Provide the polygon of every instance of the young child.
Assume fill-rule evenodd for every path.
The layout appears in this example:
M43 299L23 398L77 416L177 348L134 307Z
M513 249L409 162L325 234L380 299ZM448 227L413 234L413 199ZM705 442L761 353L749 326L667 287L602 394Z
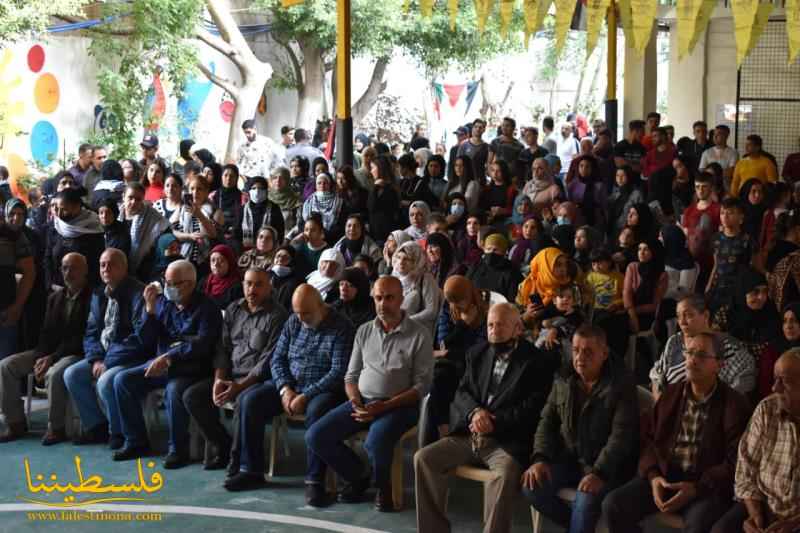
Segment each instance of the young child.
M577 305L578 288L574 285L565 285L557 290L553 302L546 306L541 317L541 327L535 345L541 349L554 349L559 345L566 350L562 353L570 353L569 347L572 336L577 329L583 322L584 318Z
M618 239L618 244L614 249L612 253L612 259L618 271L623 272L626 270L629 263L637 261L637 245L633 228L629 226L625 226L620 233Z
M626 321L622 295L624 280L624 275L615 269L611 253L605 249L596 249L590 255L592 270L586 277L586 282L592 290L594 296L592 304L593 310L593 323L599 326L606 332L610 347L614 353L624 353L627 342L627 338L625 325Z
M714 255L714 264L706 290L707 299L712 313L729 302L736 286L736 280L740 267L749 265L754 247L750 238L742 229L744 217L744 211L741 201L736 198L726 198L722 203L720 218L722 229L712 239L712 247Z

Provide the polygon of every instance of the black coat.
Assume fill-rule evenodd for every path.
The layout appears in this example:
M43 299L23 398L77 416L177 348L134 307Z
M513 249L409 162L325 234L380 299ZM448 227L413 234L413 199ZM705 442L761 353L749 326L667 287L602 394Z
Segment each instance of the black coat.
M126 220L125 222L117 220L109 226L104 226L104 238L106 247L115 248L120 250L128 256L130 255L131 245L130 224Z
M493 291L503 295L510 302L515 302L518 288L523 279L521 274L519 268L515 268L509 259L500 256L492 257L485 254L478 263L470 268L466 276L478 289ZM489 264L489 259L496 263Z
M64 256L73 252L82 254L86 259L88 267L88 278L90 285L97 286L101 285L99 271L99 260L102 253L105 249L105 239L102 233L84 235L76 238L66 238L61 236L51 224L48 230L47 239L47 246L45 250L45 270L48 283L65 286L61 272L61 263Z
M92 288L87 285L78 296L71 316L66 317L67 289L54 291L49 297L45 317L36 351L38 356L52 355L54 363L63 357L72 355L84 356L84 339L92 294Z
M511 360L500 385L500 391L490 404L486 402L495 359L493 349L487 341L481 341L467 352L466 359L467 366L450 409L450 426L453 434L469 434L469 415L476 408L484 408L494 415L495 431L491 435L506 452L513 456L524 467L528 465L534 436L541 412L547 400L558 364L558 359L539 350L526 340L519 340L517 348L510 355Z

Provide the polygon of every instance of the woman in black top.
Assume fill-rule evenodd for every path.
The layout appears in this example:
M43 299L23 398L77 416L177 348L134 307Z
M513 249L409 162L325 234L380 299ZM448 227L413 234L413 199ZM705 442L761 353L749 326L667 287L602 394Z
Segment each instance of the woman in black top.
M107 198L98 205L98 216L103 227L106 247L116 248L124 252L126 256L130 254L131 246L131 236L129 223L118 220L119 214L119 208L115 200L111 198Z
M374 179L374 187L368 197L367 208L369 213L370 229L369 233L380 246L385 241L389 233L402 227L399 219L400 203L400 197L395 187L391 162L388 156L379 156L375 161L371 162L371 172Z

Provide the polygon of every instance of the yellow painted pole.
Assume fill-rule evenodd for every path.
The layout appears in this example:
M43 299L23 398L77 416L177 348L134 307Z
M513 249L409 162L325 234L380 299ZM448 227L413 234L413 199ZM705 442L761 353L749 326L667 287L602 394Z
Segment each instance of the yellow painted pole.
M617 138L618 118L618 109L616 79L617 79L617 23L616 8L614 0L611 0L608 10L607 21L607 89L605 110L606 118L606 124L614 140Z
M353 166L353 125L351 115L351 0L337 0L337 52L336 73L337 93L336 116L336 166L348 165Z

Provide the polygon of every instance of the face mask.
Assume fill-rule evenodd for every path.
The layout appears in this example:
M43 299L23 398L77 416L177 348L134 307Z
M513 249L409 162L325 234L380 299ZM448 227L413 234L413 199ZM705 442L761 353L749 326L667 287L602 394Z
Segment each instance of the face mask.
M281 277L285 277L291 274L291 267L287 266L277 265L273 265L271 269L277 276Z
M495 354L500 354L509 352L514 350L516 346L516 342L515 338L505 342L499 343L490 343L493 348L494 348Z
M267 191L263 189L259 188L254 188L249 191L250 200L255 203L261 203L265 201L267 197Z
M570 220L563 216L558 216L556 220L556 224L559 225L569 225L571 224Z
M419 177L423 177L424 175L424 169L418 167L416 170L416 175Z
M180 291L178 287L167 286L164 291L164 294L167 300L171 302L178 302L180 299Z
M461 204L452 204L450 208L450 212L452 215L459 216L463 215L465 211L465 206Z
M486 254L486 260L489 266L494 267L498 267L502 265L504 261L504 256L499 255L495 253Z

